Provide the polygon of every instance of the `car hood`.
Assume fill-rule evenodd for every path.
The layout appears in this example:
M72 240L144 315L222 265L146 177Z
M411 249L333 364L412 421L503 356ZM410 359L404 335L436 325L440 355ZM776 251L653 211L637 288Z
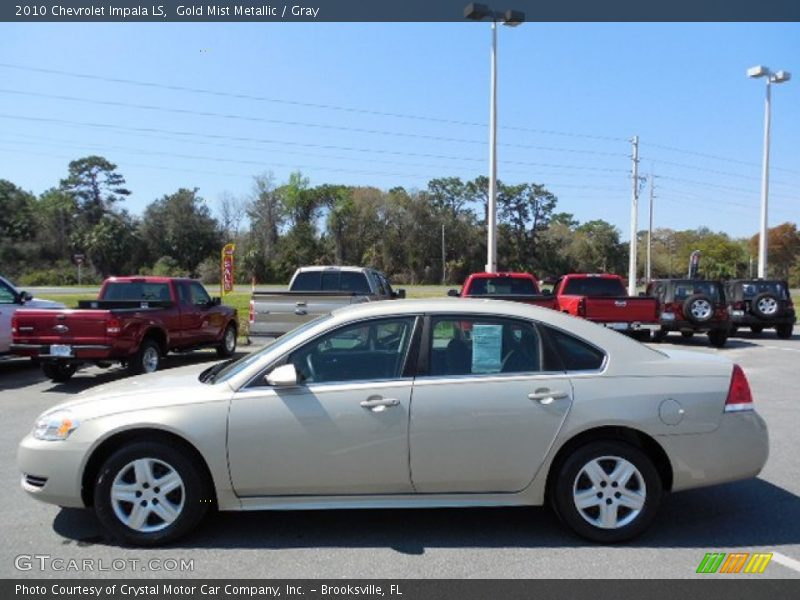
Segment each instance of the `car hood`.
M75 399L58 405L46 412L68 409L84 420L101 417L119 413L180 405L195 404L223 399L231 389L226 383L212 385L203 383L198 380L199 374L211 365L207 364L194 365L123 379L81 392Z

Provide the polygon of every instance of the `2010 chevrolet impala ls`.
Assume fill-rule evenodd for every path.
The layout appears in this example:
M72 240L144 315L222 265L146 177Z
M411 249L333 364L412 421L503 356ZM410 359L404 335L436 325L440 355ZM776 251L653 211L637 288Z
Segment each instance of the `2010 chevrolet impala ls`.
M602 543L630 540L653 522L663 493L757 476L768 457L766 424L754 410L749 385L740 367L713 355L650 348L606 328L547 309L496 300L443 299L364 304L342 309L294 330L261 351L202 371L190 367L128 379L92 390L41 415L18 449L23 488L34 498L68 507L92 507L106 528L124 542L148 546L169 542L195 529L210 506L228 510L551 505L562 521L580 535Z

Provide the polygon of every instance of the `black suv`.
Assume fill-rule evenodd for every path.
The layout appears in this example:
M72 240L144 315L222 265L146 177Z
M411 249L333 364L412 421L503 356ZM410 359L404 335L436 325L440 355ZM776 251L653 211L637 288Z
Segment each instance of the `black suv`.
M758 334L766 328L774 328L778 337L784 339L791 338L796 317L787 282L780 280L732 280L725 283L725 291L732 322L732 334L740 327L749 327L753 333Z
M716 281L685 279L664 279L651 281L647 286L646 294L658 298L660 305L660 329L653 333L653 341L661 343L670 331L679 331L684 338L691 338L695 332L707 332L710 344L716 347L723 347L728 339L731 325L722 284Z

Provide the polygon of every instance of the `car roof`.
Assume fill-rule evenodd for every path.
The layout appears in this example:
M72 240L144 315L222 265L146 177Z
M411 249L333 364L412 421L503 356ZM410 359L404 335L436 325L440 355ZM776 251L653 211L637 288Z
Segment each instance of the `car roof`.
M316 266L307 266L298 268L296 272L303 272L301 273L310 272L333 271L356 272L376 271L369 267L347 266L342 266L332 265L328 266L322 265Z

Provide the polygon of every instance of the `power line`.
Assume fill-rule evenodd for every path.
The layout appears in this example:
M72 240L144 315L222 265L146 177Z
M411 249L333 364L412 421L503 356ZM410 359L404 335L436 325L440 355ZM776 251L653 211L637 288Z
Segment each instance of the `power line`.
M654 143L649 143L646 145L656 148L672 152L695 156L715 160L744 165L749 166L760 167L761 165L757 163L748 162L721 156L693 151ZM800 171L772 166L772 169L783 171L789 173L800 174Z
M33 72L130 85L214 96L295 106L385 117L415 120L463 126L488 127L486 123L473 122L410 114L379 111L338 105L281 99L249 94L229 92L128 79L94 75L60 70L25 66L8 63L0 63L0 67L5 68ZM524 132L609 141L622 142L627 141L625 138L542 129L530 128L515 126L500 126L501 129Z
M106 106L119 107L186 115L218 118L249 122L256 122L358 133L389 136L455 143L486 145L487 141L406 132L392 131L296 121L290 121L277 119L185 109L107 100L101 100L64 95L40 93L6 89L0 89L0 93L52 99L63 101L80 102ZM565 148L545 147L522 144L513 144L505 143L500 145L508 148L531 149L559 152L566 152L617 157L626 155L619 153L613 153Z
M639 160L651 162L652 164L673 166L702 172L731 177L751 180L760 182L760 177L744 175L740 173L734 173L712 169L705 168L687 164L646 157ZM770 180L770 185L781 185L794 187L794 185L787 182L783 182Z

